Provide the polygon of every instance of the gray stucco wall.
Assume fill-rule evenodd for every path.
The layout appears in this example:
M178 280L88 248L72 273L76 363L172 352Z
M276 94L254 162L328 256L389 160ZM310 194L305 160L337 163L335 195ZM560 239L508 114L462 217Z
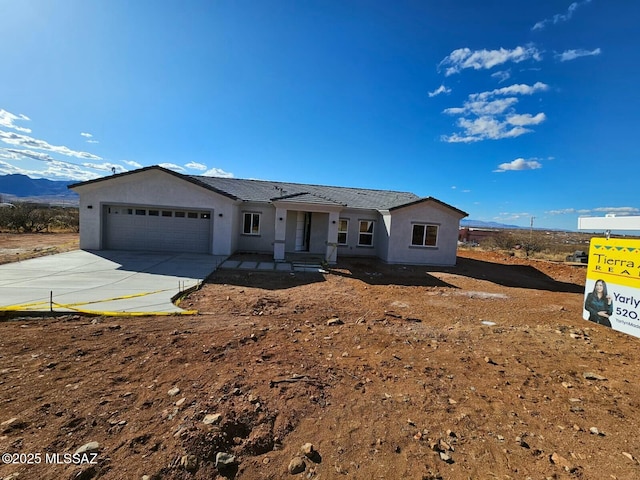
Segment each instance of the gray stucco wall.
M275 236L275 215L276 211L274 206L257 203L244 202L238 207L239 211L239 217L237 251L244 252L269 253L273 255L273 244ZM244 213L261 213L260 224L260 231L259 235L248 235L243 233Z
M455 265L456 261L459 222L462 217L452 210L442 206L435 202L424 202L391 211L391 234L386 261L390 263L400 263L450 266ZM433 247L411 246L412 230L415 223L439 225L437 245Z
M287 212L286 227L286 233L285 252L295 252L296 237L297 221L297 216L298 212L292 210Z
M309 252L315 254L324 255L326 252L328 229L329 213L313 212L311 216L311 230L309 246Z
M338 257L343 256L377 256L382 258L382 253L386 252L386 246L385 231L381 216L376 210L363 210L345 209L339 213L339 219L346 219L349 221L347 238L347 245L338 245ZM372 246L358 246L359 232L359 222L362 220L374 220L373 242Z

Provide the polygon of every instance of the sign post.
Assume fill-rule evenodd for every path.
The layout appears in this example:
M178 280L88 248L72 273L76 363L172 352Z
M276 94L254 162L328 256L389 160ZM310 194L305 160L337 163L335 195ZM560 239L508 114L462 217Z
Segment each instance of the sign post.
M640 338L640 239L609 238L610 229L623 230L640 230L640 217L620 217L608 216L603 218L579 218L578 229L606 230L606 237L596 237L591 239L589 251L583 310L583 319L588 320Z

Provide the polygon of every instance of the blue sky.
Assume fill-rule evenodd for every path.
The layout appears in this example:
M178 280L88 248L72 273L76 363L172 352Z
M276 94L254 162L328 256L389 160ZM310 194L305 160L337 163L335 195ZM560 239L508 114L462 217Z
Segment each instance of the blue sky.
M471 219L529 226L532 216L537 227L576 229L578 216L603 216L608 213L639 215L637 150L639 134L640 36L637 27L640 3L632 1L406 0L259 0L153 1L143 0L0 0L0 174L23 173L38 178L83 180L157 164L185 173L408 191L437 198L468 212Z

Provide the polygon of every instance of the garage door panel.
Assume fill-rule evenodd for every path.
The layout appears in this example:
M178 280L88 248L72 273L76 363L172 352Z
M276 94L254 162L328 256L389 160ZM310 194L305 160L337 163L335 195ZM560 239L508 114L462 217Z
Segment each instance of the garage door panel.
M211 212L191 210L187 211L161 209L157 207L123 206L106 206L104 212L105 219L104 228L104 243L106 249L123 250L168 251L198 253L210 253L211 237ZM149 215L150 210L158 215ZM196 217L189 219L189 214Z

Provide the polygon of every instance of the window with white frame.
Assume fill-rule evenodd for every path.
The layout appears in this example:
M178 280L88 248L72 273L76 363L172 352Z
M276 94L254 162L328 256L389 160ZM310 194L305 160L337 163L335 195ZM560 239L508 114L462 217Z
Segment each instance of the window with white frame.
M438 225L422 224L413 224L412 231L411 246L437 246L438 229Z
M338 223L338 245L347 245L348 241L348 231L349 219L340 219Z
M360 220L359 223L359 229L358 246L372 246L373 244L374 222L371 220Z
M248 235L260 235L260 221L261 213L244 213L243 218L243 234Z

